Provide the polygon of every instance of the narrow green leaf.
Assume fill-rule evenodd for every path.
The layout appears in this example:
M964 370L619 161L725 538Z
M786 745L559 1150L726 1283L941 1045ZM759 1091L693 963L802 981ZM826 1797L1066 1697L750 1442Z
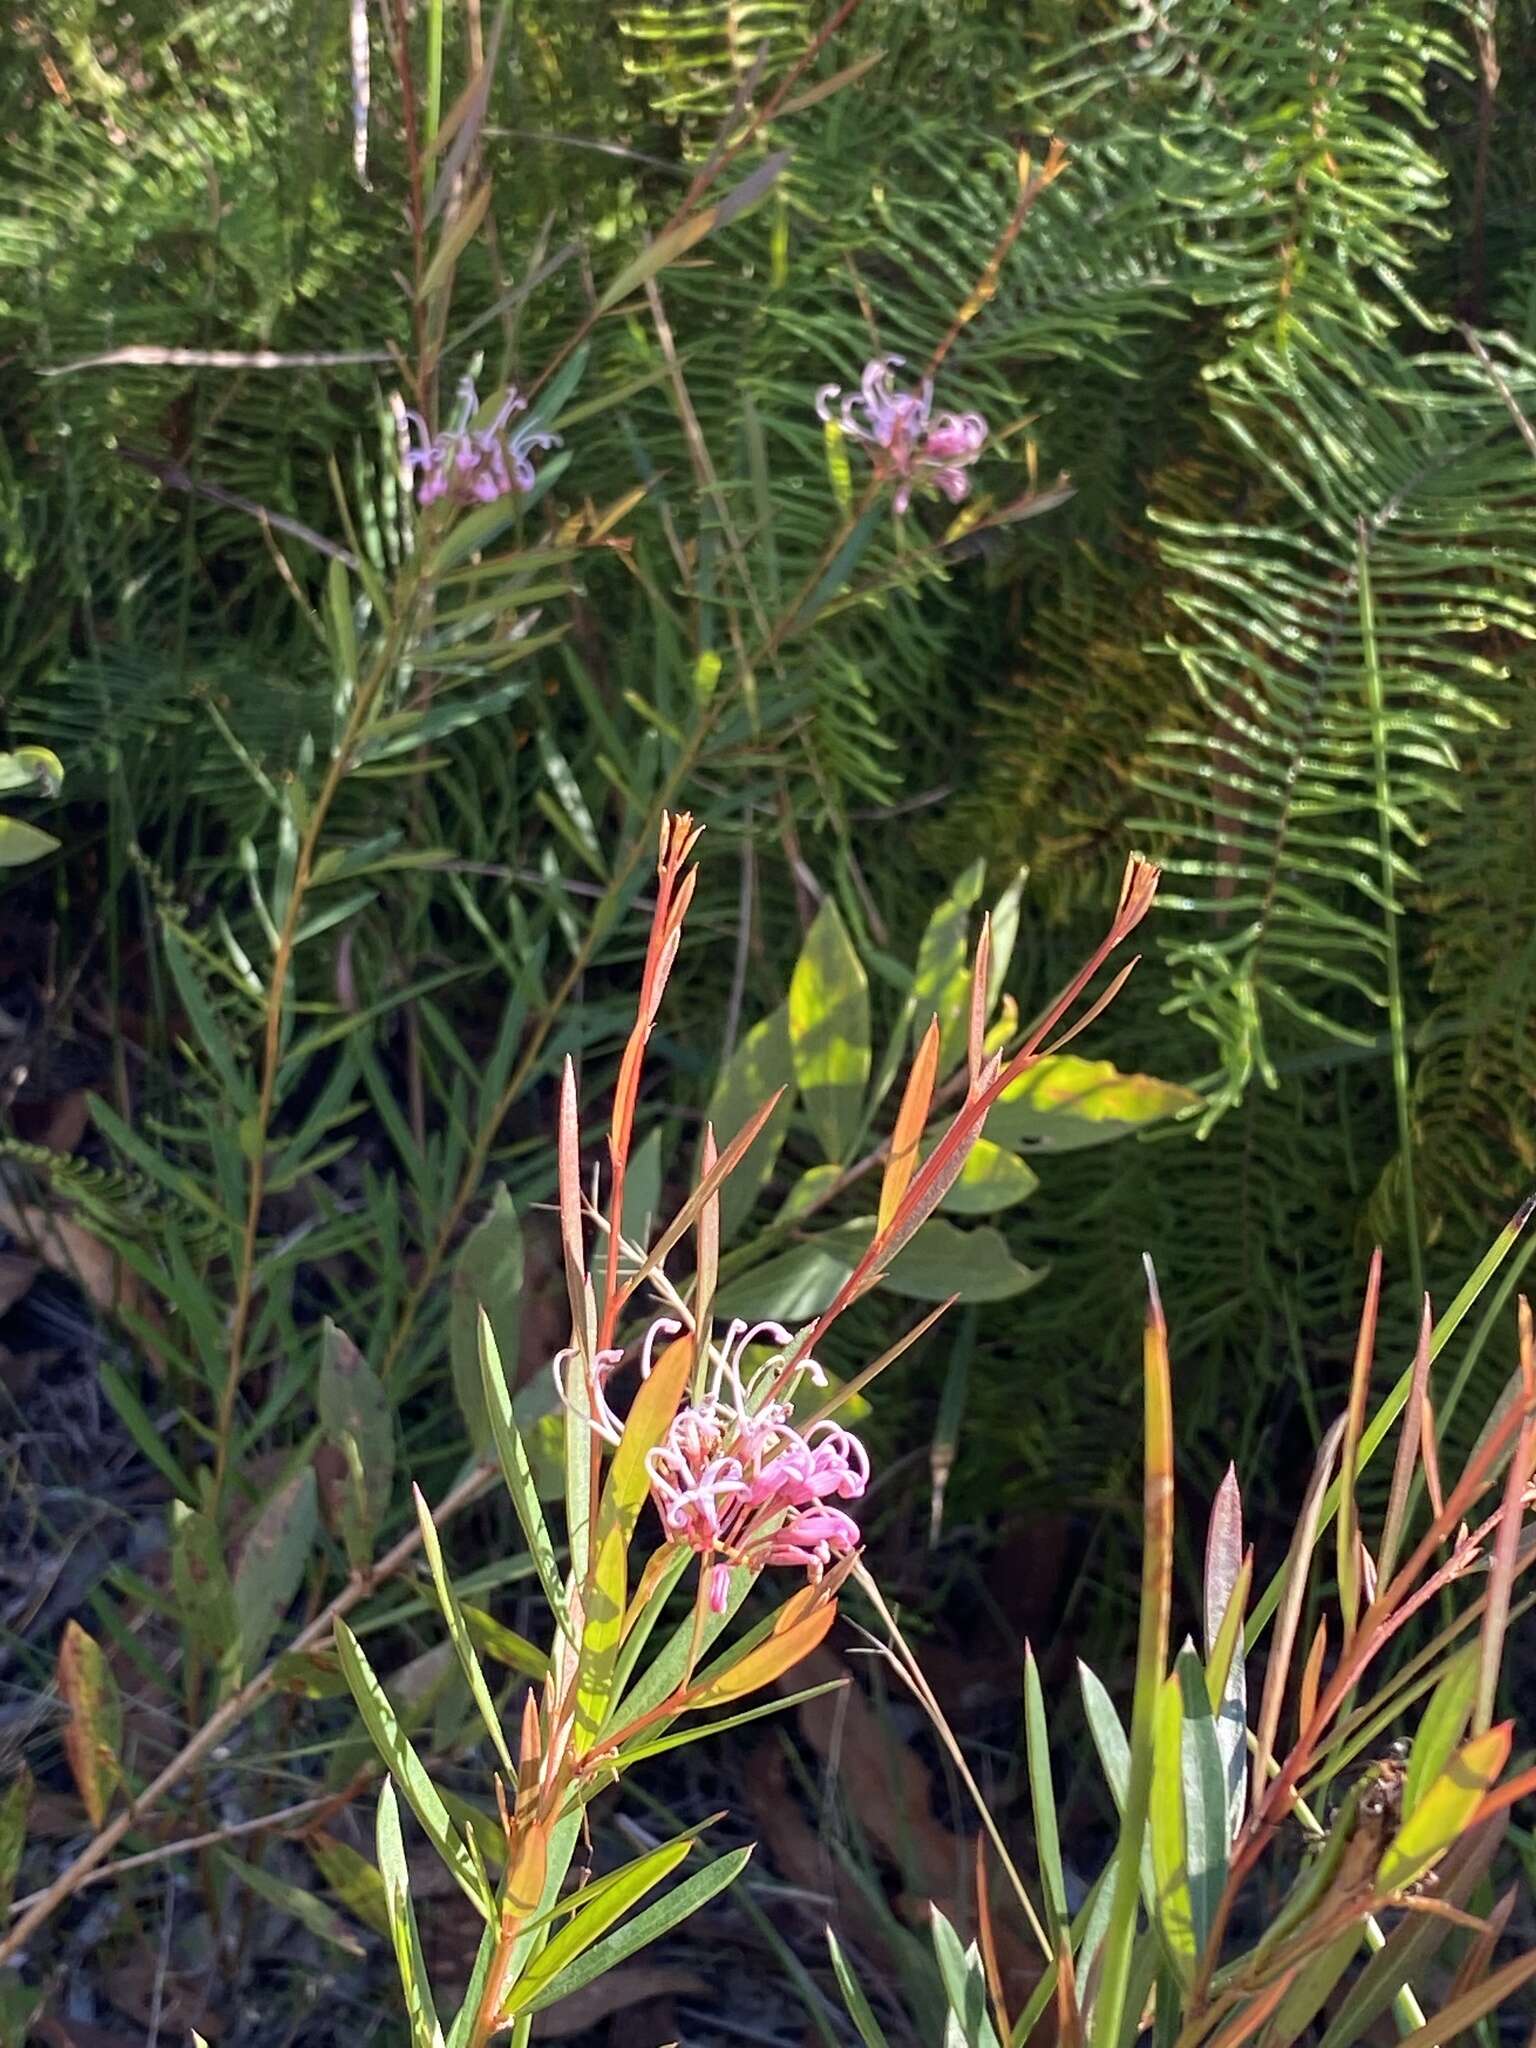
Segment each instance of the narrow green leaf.
M793 1065L809 1121L828 1161L842 1160L858 1129L864 1089L869 1078L872 1061L867 977L833 898L823 900L793 971L787 1006Z
M482 1378L480 1347L480 1316L488 1316L504 1376L509 1385L516 1376L520 1344L521 1311L524 1282L524 1254L521 1228L508 1191L503 1185L496 1190L489 1212L466 1239L454 1263L450 1285L450 1359L455 1390L473 1448L482 1455L490 1449L493 1441Z
M1181 1986L1187 1990L1193 1981L1196 1947L1186 1848L1183 1785L1183 1699L1177 1677L1170 1674L1158 1689L1153 1725L1153 1758L1148 1816L1158 1908L1158 1924L1167 1954Z
M237 1063L235 1050L202 983L176 925L168 919L162 922L162 948L180 999L196 1041L212 1065L237 1114L243 1117L255 1109L255 1094L249 1071Z
M618 1965L692 1915L733 1882L747 1864L753 1852L750 1846L725 1854L677 1886L674 1890L571 1962L520 2009L526 2012L544 2011Z
M324 1901L310 1892L222 1849L218 1859L236 1879L328 1944L353 1957L361 1957L365 1948L337 1913Z
M500 1720L459 1603L447 1573L438 1532L428 1504L418 1487L413 1486L412 1491L424 1551L453 1648L472 1698L503 1767L508 1784L516 1781L516 1768Z
M1403 1786L1402 1810L1405 1821L1414 1811L1431 1785L1439 1778L1466 1732L1476 1695L1479 1664L1479 1645L1474 1641L1450 1657L1427 1704L1414 1737Z
M30 863L56 850L60 843L55 836L25 821L10 816L0 815L0 868L9 868Z
M686 1836L666 1843L636 1860L579 1909L531 1963L511 1990L506 2011L511 2014L532 2006L540 1991L589 1949L635 1904L676 1869L694 1847L694 1839Z
M329 1441L340 1447L349 1436L356 1449L361 1468L361 1487L348 1488L342 1517L342 1530L349 1561L358 1570L370 1564L376 1537L389 1505L395 1462L395 1435L392 1408L381 1381L351 1339L327 1318L323 1326L317 1405L320 1423Z
M1422 1793L1412 1813L1407 1815L1384 1855L1376 1875L1380 1890L1391 1891L1411 1884L1431 1868L1462 1833L1506 1765L1512 1741L1512 1725L1504 1722L1465 1742Z
M351 1845L319 1830L305 1835L302 1842L334 1896L352 1916L377 1933L390 1937L392 1930L387 1893L378 1868Z
M4 1926L8 1919L25 1842L27 1821L33 1790L32 1775L23 1763L0 1801L0 1926Z
M478 1649L498 1662L537 1683L549 1675L550 1663L548 1656L525 1638L496 1620L487 1612L477 1606L461 1601L460 1608L471 1638Z
M483 1917L493 1922L496 1905L482 1875L453 1826L448 1811L403 1729L385 1692L353 1633L339 1617L335 1625L338 1658L369 1734L400 1791L448 1869Z
M722 1147L743 1128L749 1117L779 1090L785 1091L763 1128L721 1188L719 1196L723 1240L729 1242L743 1226L761 1189L771 1175L790 1123L794 1105L794 1069L787 1007L780 1006L743 1035L721 1070L706 1114Z
M950 1073L966 1044L970 995L970 919L985 880L986 862L980 857L958 876L949 894L935 908L920 942L912 990L911 1038L914 1051L927 1029L930 1018L936 1016L940 1025L939 1078Z
M886 2037L876 2020L863 1990L852 1970L830 1924L824 1929L834 1973L846 2007L864 2048L890 2048Z
M930 1931L953 2030L948 2037L959 2048L998 2048L997 2036L989 2018L985 1977L976 1944L963 1948L951 1923L936 1905L929 1903Z
M626 1770L634 1764L652 1757L731 1730L762 1718L781 1713L831 1691L841 1689L848 1681L843 1678L835 1678L791 1694L781 1696L749 1709L653 1739L648 1737L622 1751L622 1761Z
M314 1467L306 1462L271 1498L247 1535L233 1577L233 1593L242 1671L248 1675L258 1669L280 1621L298 1592L318 1533L318 1503Z
M505 1482L546 1599L564 1634L570 1639L573 1633L553 1545L544 1516L525 1445L515 1419L498 1343L488 1316L482 1310L478 1323L479 1359L485 1408Z
M381 1788L377 1812L376 1847L399 1972L405 1998L413 2048L443 2048L443 2036L434 2006L409 1890L409 1879L395 1795L388 1779Z
M1192 1646L1186 1645L1174 1664L1182 1699L1181 1754L1186 1861L1195 1946L1202 1955L1213 1926L1218 1903L1226 1882L1228 1839L1228 1782L1220 1741L1219 1725L1211 1710L1203 1668Z
M102 1390L139 1449L161 1474L184 1502L191 1503L197 1498L194 1487L166 1448L145 1407L122 1374L109 1360L103 1359L98 1364L98 1378Z
M1070 1922L1064 1870L1062 1862L1044 1697L1032 1645L1025 1641L1024 1704L1027 1764L1036 1848L1049 1931L1054 1945Z

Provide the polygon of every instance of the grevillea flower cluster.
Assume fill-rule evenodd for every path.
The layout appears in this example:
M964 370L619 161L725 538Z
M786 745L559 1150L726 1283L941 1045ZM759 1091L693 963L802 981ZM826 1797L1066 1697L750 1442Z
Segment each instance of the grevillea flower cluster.
M893 508L903 514L915 490L932 486L953 503L964 501L970 489L968 470L981 453L990 434L986 420L976 413L933 412L933 383L926 376L915 390L899 390L892 373L904 364L904 358L894 355L872 358L865 366L859 392L845 396L838 385L823 386L816 396L816 411L824 422L836 419L844 434L868 448L879 478L897 483Z
M407 463L416 475L419 502L424 506L447 496L459 503L490 502L514 492L527 493L537 480L531 452L558 446L561 437L529 425L509 435L506 428L516 415L527 410L527 400L511 387L489 421L478 429L471 425L482 408L472 378L460 379L453 422L433 437L419 413L406 412L418 444L407 451Z
M870 1473L867 1455L857 1437L829 1420L798 1430L792 1421L794 1391L803 1380L824 1387L826 1374L812 1357L800 1359L786 1376L784 1368L791 1335L777 1323L732 1321L715 1353L702 1395L682 1405L647 1461L651 1496L669 1541L691 1547L709 1574L709 1603L715 1613L726 1610L731 1568L755 1570L771 1565L804 1569L813 1583L835 1559L849 1555L860 1543L859 1525L834 1500L856 1500L864 1494ZM608 1442L617 1445L624 1427L608 1403L605 1386L623 1353L605 1350L597 1359L590 1426ZM648 1378L656 1346L681 1334L681 1323L662 1317L647 1332L641 1359L642 1376ZM776 1351L750 1379L743 1376L746 1353L766 1340ZM569 1406L563 1372L577 1354L566 1350L555 1360L556 1385Z

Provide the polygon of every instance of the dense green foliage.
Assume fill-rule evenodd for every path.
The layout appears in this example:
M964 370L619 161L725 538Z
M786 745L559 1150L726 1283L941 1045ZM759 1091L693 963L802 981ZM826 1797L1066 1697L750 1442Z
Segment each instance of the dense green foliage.
M1157 1118L1106 1148L1067 1123L1020 1130L1040 1185L976 1226L1001 1232L958 1343L925 1338L890 1379L874 1433L961 1459L969 1516L1073 1512L1102 1636L1126 1620L1138 1540L1140 1253L1156 1256L1176 1333L1181 1470L1208 1496L1235 1454L1257 1532L1339 1404L1367 1249L1388 1247L1383 1339L1407 1356L1421 1292L1454 1294L1536 1167L1533 645L1536 627L1536 249L1529 150L1536 26L1526 0L863 1L805 62L829 15L799 0L481 7L248 0L217 6L63 0L22 20L0 70L8 191L0 217L0 621L5 747L53 749L65 784L4 797L62 846L9 878L21 1023L3 1165L19 1240L66 1215L119 1263L96 1297L112 1422L188 1507L184 1544L221 1546L219 1512L308 1471L325 1317L354 1339L390 1403L390 1461L440 1496L483 1424L467 1302L499 1289L503 1353L529 1376L566 1333L551 1311L554 1089L566 1054L606 1104L632 1015L657 813L691 807L709 845L639 1113L635 1178L660 1214L691 1184L702 1117L794 1078L754 1202L727 1196L726 1287L835 1251L866 1217L859 1142L883 1136L930 997L948 999L944 1073L959 1078L964 983L939 971L986 906L1017 906L1007 986L1026 1024L1103 933L1132 845L1167 870L1141 968L1077 1052L1168 1083ZM560 436L508 554L495 524L425 555L396 459L402 404L437 404L465 372L531 387ZM894 521L812 403L883 352L939 365L940 401L992 423L975 529L929 499ZM796 966L827 952L861 1013L868 1099L819 1107L775 1035ZM1448 1459L1470 1451L1510 1363L1479 1331L1438 1408ZM751 201L641 276L630 266L669 221L734 189ZM897 1327L886 1302L860 1303L824 1354L852 1371ZM189 1727L234 1683L209 1644L173 1706ZM50 1104L83 1084L92 1114L63 1152L38 1143ZM489 47L492 92L452 139L452 108ZM366 693L364 772L326 777ZM449 164L491 194L459 241ZM409 1511L386 1476L366 1537L396 1537ZM721 149L782 85L784 102L721 171ZM451 125L419 191L420 116ZM313 875L293 868L317 803L327 820ZM24 1682L45 1683L53 1640L22 1642ZM893 1525L927 1523L918 1485L887 1501ZM1066 167L1014 211L1056 138Z

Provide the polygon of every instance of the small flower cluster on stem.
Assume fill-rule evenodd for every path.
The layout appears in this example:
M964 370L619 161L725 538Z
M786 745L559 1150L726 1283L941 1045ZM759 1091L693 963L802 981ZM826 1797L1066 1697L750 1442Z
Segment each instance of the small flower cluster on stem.
M510 387L489 421L478 429L472 424L482 408L472 378L460 379L453 422L433 436L419 413L406 412L418 444L407 451L406 462L416 476L419 502L424 507L446 497L459 504L491 502L514 493L527 494L537 481L531 452L559 446L559 436L529 425L509 434L507 428L516 415L527 410L527 400Z
M680 1408L646 1461L650 1492L669 1542L685 1544L697 1554L707 1575L711 1611L726 1611L731 1569L777 1566L804 1569L813 1584L834 1561L852 1554L861 1540L854 1518L831 1502L862 1498L870 1476L867 1454L856 1436L829 1420L814 1423L802 1433L792 1423L794 1392L802 1381L825 1387L826 1373L809 1355L798 1360L782 1380L791 1333L776 1323L731 1322L702 1392ZM603 1386L623 1353L609 1349L598 1358L590 1427L616 1447L624 1427L609 1405ZM656 1344L680 1335L681 1323L661 1317L646 1334L641 1364L642 1378L649 1378ZM764 1366L749 1379L743 1375L748 1352L765 1340L775 1348ZM554 1361L557 1386L566 1400L563 1371L575 1352L566 1350Z
M890 355L871 359L864 368L859 392L845 395L837 385L825 385L817 394L816 409L823 422L836 421L845 435L867 447L880 481L895 481L894 510L904 514L916 489L937 488L951 503L963 502L970 490L968 471L984 449L990 432L985 418L976 413L933 412L933 379L924 376L915 390L899 389L892 373L904 364L902 356Z

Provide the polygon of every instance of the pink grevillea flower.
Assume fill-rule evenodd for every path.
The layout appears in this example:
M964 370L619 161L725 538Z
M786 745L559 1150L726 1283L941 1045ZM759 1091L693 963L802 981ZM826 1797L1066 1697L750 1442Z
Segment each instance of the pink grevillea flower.
M836 418L843 432L869 449L878 477L898 483L893 503L897 513L905 513L915 489L931 485L953 503L959 503L969 494L970 480L966 472L984 448L990 430L981 414L933 413L933 380L925 377L914 392L897 388L893 373L905 360L895 355L871 359L865 366L859 392L845 396L837 385L823 386L816 396L816 409L823 422Z
M812 1357L800 1360L782 1386L778 1385L792 1337L779 1324L734 1322L728 1327L700 1396L682 1405L646 1461L652 1497L668 1540L687 1545L701 1557L713 1611L725 1611L732 1567L759 1570L770 1564L804 1569L812 1581L858 1546L861 1532L851 1516L828 1502L862 1497L870 1470L865 1449L851 1433L827 1420L800 1431L792 1425L792 1396L801 1380L824 1386L826 1374ZM607 1441L616 1443L622 1430L603 1389L620 1354L606 1351L596 1362L590 1426ZM663 1317L647 1333L640 1365L647 1378L657 1344L680 1334L681 1324ZM747 1351L766 1339L776 1351L749 1381L742 1372ZM574 1353L564 1352L554 1361L557 1387L569 1406L565 1370Z
M418 444L407 452L407 463L416 474L419 502L424 506L446 496L460 503L489 502L513 492L527 493L537 480L530 452L558 446L560 437L530 426L510 435L506 431L511 418L527 409L527 400L510 388L491 419L481 428L472 427L481 405L472 379L465 377L458 384L457 403L452 423L431 437L421 416L409 410L406 415L415 431Z

